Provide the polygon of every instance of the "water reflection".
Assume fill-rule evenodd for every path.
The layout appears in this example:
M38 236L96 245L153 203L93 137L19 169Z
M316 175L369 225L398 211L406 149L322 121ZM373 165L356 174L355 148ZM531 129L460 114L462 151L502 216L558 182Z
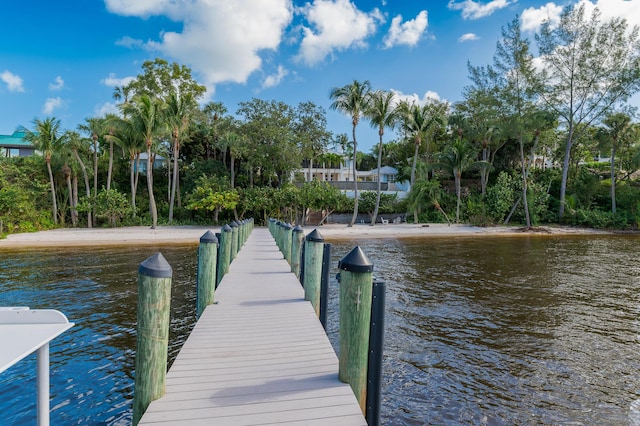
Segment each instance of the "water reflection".
M169 357L173 359L195 321L195 287L196 247L181 247L109 248L88 248L8 252L0 252L0 306L28 306L32 308L56 308L77 324L51 344L51 424L98 424L127 425L131 423L131 412L136 336L137 270L139 263L160 250L173 267L172 306ZM35 354L0 375L0 408L3 414L2 424L34 424L36 413Z
M640 266L637 262L638 237L591 237L445 238L393 241L364 240L333 244L333 279L338 260L359 244L375 265L375 275L388 283L382 414L385 425L448 425L575 424L640 425L640 356L638 319L640 315ZM134 249L83 249L0 252L0 304L60 309L77 325L54 342L51 352L52 424L130 424L133 381L137 268L140 262L160 250L174 268L170 356L174 357L194 322L196 250L195 246ZM35 423L35 356L0 375L0 407L3 425ZM331 342L338 351L338 283L331 279L328 330Z
M383 414L386 424L630 424L640 392L638 330L637 322L640 288L636 263L638 238L612 237L584 238L521 237L517 238L467 238L396 241L358 241L334 244L335 262L358 243L375 264L375 274L387 282L387 320L384 369Z

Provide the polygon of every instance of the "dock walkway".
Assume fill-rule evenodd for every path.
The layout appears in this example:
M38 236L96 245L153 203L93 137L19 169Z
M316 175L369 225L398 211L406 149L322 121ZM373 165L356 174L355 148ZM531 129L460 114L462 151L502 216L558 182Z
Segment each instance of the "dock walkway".
M206 308L167 374L165 396L151 403L139 424L144 425L257 425L280 424L331 425L367 425L350 385L338 381L338 359L310 303L304 300L304 290L277 248L273 239L266 228L255 228L216 290L215 303Z

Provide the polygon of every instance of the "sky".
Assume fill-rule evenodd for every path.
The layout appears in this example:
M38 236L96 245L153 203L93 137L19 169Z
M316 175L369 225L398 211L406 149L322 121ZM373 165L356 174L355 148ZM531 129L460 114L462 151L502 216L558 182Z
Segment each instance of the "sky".
M0 30L0 134L10 134L20 126L32 128L34 119L59 118L64 129L74 130L88 118L117 111L113 88L125 84L141 72L143 61L159 58L191 67L194 78L208 88L203 102L215 101L224 103L230 114L234 115L240 103L254 98L281 101L293 106L308 100L326 109L329 131L351 135L351 119L330 109L330 89L358 81L370 80L373 89L392 90L400 96L422 102L430 98L451 102L462 101L462 89L469 84L467 64L486 65L491 63L502 28L518 16L524 36L531 37L545 19L556 22L563 7L578 1L458 0L445 1L417 0L63 0L56 1L22 0L3 3ZM623 16L633 25L640 25L640 0L579 0L590 10L598 6L604 18ZM368 152L378 140L377 132L363 121L357 128L358 149ZM392 132L386 132L385 141L395 138Z

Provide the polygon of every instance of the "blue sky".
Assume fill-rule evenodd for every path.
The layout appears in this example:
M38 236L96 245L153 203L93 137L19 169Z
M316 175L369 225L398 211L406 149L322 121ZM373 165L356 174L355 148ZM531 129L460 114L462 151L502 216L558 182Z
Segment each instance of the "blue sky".
M468 84L467 61L477 66L491 63L501 29L519 14L524 33L531 36L544 19L556 19L563 7L576 1L549 1L499 0L487 1L367 0L315 0L311 1L269 0L70 0L51 1L23 0L4 3L0 31L0 134L10 134L20 125L30 128L34 118L57 117L65 129L74 129L87 118L116 111L112 89L140 73L143 61L158 57L189 66L197 80L208 87L207 100L223 102L231 113L235 113L239 102L257 98L282 101L294 106L303 101L311 101L327 109L329 129L335 133L351 133L350 119L328 109L330 88L346 85L355 79L370 81L374 89L392 90L422 102L429 96L453 102L460 100L463 87ZM640 0L581 0L588 8L599 7L605 17L624 16L633 24L640 24ZM359 148L368 151L377 141L377 133L364 123L358 127Z

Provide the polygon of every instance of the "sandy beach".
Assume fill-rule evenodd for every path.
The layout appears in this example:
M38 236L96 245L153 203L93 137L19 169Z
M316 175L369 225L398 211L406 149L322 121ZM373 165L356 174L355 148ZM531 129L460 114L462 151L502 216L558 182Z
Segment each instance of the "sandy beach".
M11 234L0 241L0 249L40 247L130 245L191 244L197 244L200 238L206 231L219 232L220 226L160 226L155 229L143 226L136 227L79 229L66 228L30 233ZM367 224L358 224L352 227L341 224L329 224L317 227L309 226L304 228L306 235L316 228L327 241L340 241L360 239L386 238L390 239L405 238L497 235L504 236L553 235L608 234L608 232L582 228L560 227L541 227L534 230L525 232L522 228L502 226L490 227L479 227L463 224L454 224L450 226L446 224L391 224L371 226Z

